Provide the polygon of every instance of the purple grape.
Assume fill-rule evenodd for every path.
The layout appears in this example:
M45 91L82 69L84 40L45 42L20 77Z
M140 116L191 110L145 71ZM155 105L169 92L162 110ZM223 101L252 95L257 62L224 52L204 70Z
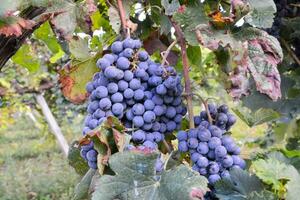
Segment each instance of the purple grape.
M164 123L160 123L160 127L159 132L164 133L167 131L167 125Z
M124 73L124 80L128 82L132 80L134 76L132 72L130 70L126 70Z
M210 184L214 184L222 178L217 174L213 174L209 176L208 179L208 180Z
M188 138L187 132L181 130L181 132L180 130L177 134L177 139L180 141L186 141Z
M202 155L197 152L195 152L191 154L191 159L195 164L197 162L200 157L202 157Z
M123 42L123 48L127 48L134 49L135 47L136 41L130 38L126 38Z
M215 117L217 114L218 113L216 105L212 104L208 104L208 109L212 117Z
M88 82L86 86L86 90L88 93L92 93L92 92L94 89L93 83L92 82Z
M140 69L147 70L148 68L148 63L146 62L139 62L138 65Z
M174 118L176 115L176 111L175 107L169 106L168 105L167 110L165 116L169 118L170 119Z
M166 125L167 127L167 131L170 132L174 131L176 128L177 127L175 122L173 121L169 121L169 123L168 121Z
M215 158L215 151L213 150L209 150L208 154L207 152L207 156L210 160L214 160Z
M115 61L116 60L114 55L112 54L106 54L102 57L105 59L109 61L110 65L114 63Z
M195 126L199 126L201 122L201 120L200 116L195 116L194 118L194 122Z
M145 108L143 104L139 103L135 104L132 108L132 111L134 115L143 115L145 111Z
M123 112L124 108L122 104L120 103L116 103L112 105L112 113L117 116L121 115Z
M162 82L162 78L157 76L151 76L148 80L148 84L153 87L160 85Z
M216 121L217 125L222 125L227 123L228 119L227 115L223 113L219 113L217 116Z
M163 100L160 96L156 95L155 94L152 98L152 101L157 105L163 105Z
M94 91L97 98L103 98L108 96L108 91L106 87L102 86L98 86L95 91Z
M203 176L207 175L207 170L204 166L203 168L199 168L199 173Z
M126 99L130 99L134 97L134 91L132 89L129 88L125 89L125 90L123 94Z
M140 88L141 87L141 83L139 79L134 79L136 78L132 79L129 83L129 87L133 90L136 90Z
M160 116L163 115L164 111L163 107L158 105L154 107L154 110L153 110L156 116Z
M103 71L108 67L112 64L111 63L108 59L104 58L100 58L102 59L98 59L97 64L96 62L97 67L101 69Z
M154 141L157 143L161 141L162 141L163 137L162 139L162 134L161 133L156 131L157 132L153 132L154 137Z
M102 110L107 110L111 108L112 104L109 98L104 98L100 100L99 105Z
M195 138L189 138L188 141L188 147L193 149L197 148L198 144L198 140Z
M152 100L148 99L144 102L144 106L146 110L153 110L155 106L155 105Z
M84 127L82 132L83 134L84 135L85 135L92 130L88 127Z
M207 143L205 142L200 142L197 148L197 150L200 154L204 155L208 153L209 149Z
M222 158L222 157L226 156L227 152L226 148L223 146L217 146L215 149L215 153L216 157Z
M146 61L147 60L149 55L148 54L146 51L141 51L139 52L138 53L138 57L140 61Z
M133 55L134 51L132 49L128 48L126 48L125 50L124 48L123 55L123 56L127 58L131 58ZM121 69L120 66L119 68Z
M172 103L173 106L177 106L181 104L182 100L181 101L181 97L178 97L174 98L174 99Z
M168 77L164 82L164 86L165 84L166 88L170 89L174 89L176 87L177 81L175 77L172 76Z
M147 111L143 114L143 118L146 123L151 123L155 121L156 117L154 112L152 111Z
M167 88L162 84L161 84L157 86L156 89L156 93L160 95L165 95L167 92Z
M156 149L157 148L157 144L153 142L149 141L145 141L143 144L144 146L150 149Z
M146 140L146 135L144 131L140 130L135 131L132 135L132 140L135 142L140 143L144 142L145 138Z
M88 151L94 147L94 145L92 141L90 143L86 145L82 145L81 148L82 150L87 151Z
M133 114L131 109L130 109L126 111L126 115L125 113L127 119L129 120L133 120L134 116L134 114Z
M235 124L236 120L236 117L233 115L228 113L227 116L228 121L227 124L229 126L233 126L231 125Z
M119 92L116 93L111 96L111 101L114 103L121 103L123 100L123 95Z
M139 39L135 39L137 40L134 40L134 48L137 49L141 48L142 44L140 40Z
M151 123L144 123L143 127L142 128L143 130L148 131L152 129L153 124Z
M233 165L237 165L238 166L242 169L245 169L246 165L246 163L243 159L236 155L232 155Z
M230 143L226 145L224 145L226 149L229 153L231 153L235 152L238 147L233 141L232 143Z
M228 170L225 170L221 172L221 177L224 178L229 179L230 178L230 174Z
M137 69L136 69L135 73L134 73L137 78L142 78L148 75L145 74L147 74L145 70L140 68L139 68Z
M223 104L224 105L219 106L218 111L220 113L226 113L224 114L228 113L229 109L227 105Z
M222 161L222 163L223 167L228 168L232 166L233 164L233 159L230 155L226 155Z
M203 122L202 120L199 126L203 126L203 127L207 128L211 125L210 124L208 121L204 120Z
M124 57L119 57L117 61L116 65L119 69L124 70L129 69L130 63L128 59Z
M218 164L215 162L210 162L209 167L209 173L212 174L217 174L218 173L220 169Z
M191 138L197 138L198 134L198 129L190 129L188 133L188 137Z
M107 87L108 93L113 94L117 92L118 90L118 85L115 83L112 82L108 84Z
M88 151L86 151L82 149L81 148L80 153L81 157L85 160L87 161L87 155L86 157L87 152Z
M203 167L207 167L209 163L207 158L202 156L198 158L197 163L197 164L199 168Z
M142 89L138 89L134 91L134 99L138 101L142 100L144 97L144 91Z
M174 121L178 124L180 125L183 117L181 114L177 114L174 118Z
M142 127L144 124L144 120L142 116L135 116L133 119L133 123L135 126L136 127Z
M154 142L154 137L153 133L147 133L146 136L146 140L149 141Z
M222 137L222 133L223 133L221 129L214 125L210 125L208 128L211 133L212 136L220 138Z
M118 83L118 87L119 91L123 92L124 91L128 88L129 85L128 82L124 81L125 80L120 80Z
M98 153L93 149L92 149L88 151L86 155L88 161L95 161L93 162L97 161L97 155Z
M97 169L97 162L92 161L88 161L88 166L93 169Z
M119 52L123 51L123 43L119 41L115 41L111 46L111 51L116 54L121 53Z
M208 141L208 145L210 149L214 149L219 146L221 146L221 140L217 137L213 137Z
M235 142L233 140L230 136L226 135L222 137L221 142L222 140L222 145L225 146Z
M97 119L99 119L103 117L105 117L105 112L100 109L98 109L93 113L93 117Z
M211 133L204 127L199 127L198 130L198 139L203 142L205 142L209 141L209 140L211 137Z
M178 150L181 152L187 152L188 150L188 146L186 141L180 141L178 145Z
M194 171L199 172L199 168L195 163L192 167L192 171L193 169Z

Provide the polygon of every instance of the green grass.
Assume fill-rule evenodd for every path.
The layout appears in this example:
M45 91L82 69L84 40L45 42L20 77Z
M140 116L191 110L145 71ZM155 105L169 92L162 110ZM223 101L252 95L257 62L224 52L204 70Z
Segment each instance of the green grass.
M31 120L25 117L21 117L15 121L17 122L6 129L0 129L0 200L25 200L29 199L46 200L67 200L71 199L74 187L78 181L79 177L69 165L67 160L61 152L58 145L55 140L54 136L49 131L44 122L42 126L35 126ZM63 126L62 130L69 143L74 139L80 137L80 125L83 119L79 117L72 123L72 127L68 122L62 121Z

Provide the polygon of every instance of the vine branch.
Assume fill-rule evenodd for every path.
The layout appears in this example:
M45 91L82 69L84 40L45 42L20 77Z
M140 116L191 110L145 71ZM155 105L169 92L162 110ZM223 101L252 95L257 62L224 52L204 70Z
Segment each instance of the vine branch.
M193 94L196 95L198 97L204 106L207 114L209 123L212 124L213 124L213 120L210 114L208 106L208 100L211 98L209 98L205 100L200 96L202 95L197 94Z
M127 36L129 35L127 29L127 23L125 11L122 0L118 0L117 3L118 3L118 7L121 21L123 32Z
M299 58L295 54L288 44L284 39L281 39L281 41L287 50L288 52L297 64L300 66L300 62Z
M189 75L189 65L187 56L186 43L184 36L184 35L181 29L171 17L170 16L170 20L175 30L175 33L178 40L181 48L181 52L183 67L183 73L185 84L185 92L187 96L187 102L189 121L189 125L190 129L193 128L195 128L194 121L193 107L192 102L191 83Z

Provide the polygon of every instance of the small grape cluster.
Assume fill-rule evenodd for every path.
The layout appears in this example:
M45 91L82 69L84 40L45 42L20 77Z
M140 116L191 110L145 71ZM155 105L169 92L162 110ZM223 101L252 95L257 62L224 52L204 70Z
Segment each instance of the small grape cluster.
M153 149L157 148L157 144L163 140L165 135L179 129L182 118L186 114L186 109L182 102L181 96L183 89L181 83L181 78L173 67L169 66L163 66L162 64L153 62L146 51L140 50L141 44L140 40L135 40L127 37L124 41L115 41L111 46L111 53L105 55L97 61L97 65L101 71L95 74L92 81L87 84L86 89L90 95L87 111L89 113L85 120L85 126L83 130L84 135L98 126L109 116L114 116L120 119L127 129L129 134L132 134L132 140L137 144ZM91 168L95 166L95 159L89 159L89 156L84 156L90 151L94 152L93 147L89 150L83 150L82 156L86 158Z
M244 160L238 156L241 150L230 136L224 133L235 123L236 119L233 115L228 112L228 108L225 104L217 108L217 107L211 103L208 108L213 121L212 125L208 120L208 116L206 111L202 111L199 116L195 117L195 125L198 127L187 131L179 131L177 135L178 142L178 148L180 152L189 152L191 160L194 164L192 169L198 172L202 175L208 177L209 183L213 184L220 179L230 176L229 171L232 168L239 168L244 169L246 164Z

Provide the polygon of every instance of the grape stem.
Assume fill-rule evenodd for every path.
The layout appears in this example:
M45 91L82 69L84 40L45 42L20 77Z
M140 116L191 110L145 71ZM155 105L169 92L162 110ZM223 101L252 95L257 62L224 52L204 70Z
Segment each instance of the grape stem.
M126 36L129 36L128 32L131 32L127 30L127 23L125 11L122 0L118 0L117 3L118 3L118 7L121 21L123 32L124 34L125 32Z
M285 47L288 52L297 64L300 65L300 60L299 59L295 54L288 44L284 39L281 39L281 41Z
M171 50L177 43L178 42L177 39L175 39L166 50L167 51L163 51L161 54L162 58L162 64L160 65L165 66L163 65L168 64L167 58Z
M172 152L172 150L170 146L164 138L163 143L166 148L169 154L170 153Z
M189 127L190 129L195 128L194 121L193 106L192 102L191 83L189 75L189 67L186 49L186 42L184 36L184 35L181 29L171 17L169 18L175 30L175 33L178 40L181 48L181 52L183 67L183 73L185 84L185 92L187 96L186 99L187 99L187 103L189 120Z
M211 98L209 98L205 100L200 96L202 95L197 94L193 94L198 97L204 106L207 114L209 123L212 124L213 122L213 120L210 114L208 106L208 100Z

